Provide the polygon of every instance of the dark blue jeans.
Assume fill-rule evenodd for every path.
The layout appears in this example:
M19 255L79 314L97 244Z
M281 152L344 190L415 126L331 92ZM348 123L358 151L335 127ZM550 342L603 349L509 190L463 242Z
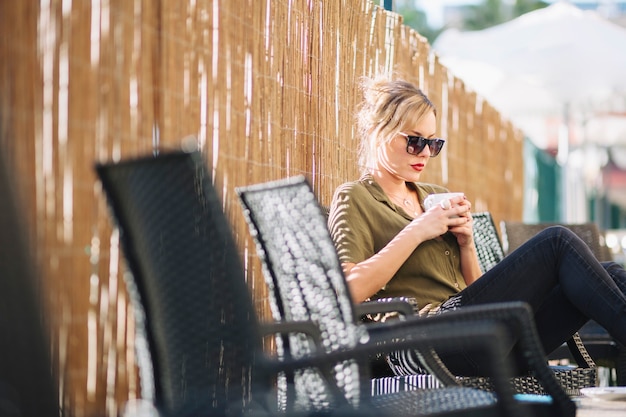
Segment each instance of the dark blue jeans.
M607 329L616 340L626 346L626 271L614 262L599 263L582 239L565 227L556 226L545 229L506 257L478 280L442 305L442 311L456 307L515 300L527 302L533 309L538 332L545 351L549 353L571 337L583 324L591 318ZM459 352L444 360L452 370L464 374L479 374L479 363L474 356Z

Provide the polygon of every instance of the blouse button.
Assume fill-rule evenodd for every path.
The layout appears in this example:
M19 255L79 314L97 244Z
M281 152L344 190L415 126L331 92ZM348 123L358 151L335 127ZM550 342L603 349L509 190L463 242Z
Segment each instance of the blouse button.
M457 288L459 288L459 284L457 283L456 283L453 285Z
M450 251L447 250L443 253L445 253L445 255L450 255Z

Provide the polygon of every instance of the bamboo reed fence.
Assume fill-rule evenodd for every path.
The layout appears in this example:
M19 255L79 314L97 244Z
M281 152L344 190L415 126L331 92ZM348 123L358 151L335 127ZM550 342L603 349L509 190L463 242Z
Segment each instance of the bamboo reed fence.
M116 416L126 401L140 396L133 346L134 324L122 278L125 265L93 167L95 161L112 161L189 146L202 150L221 195L244 261L248 282L261 318L269 318L265 289L255 251L234 192L234 187L302 174L309 178L322 204L329 204L335 186L357 177L353 111L359 99L358 77L394 69L422 87L439 108L441 135L449 140L441 156L432 160L425 181L441 183L454 191L465 191L476 211L489 210L497 221L521 219L523 202L523 134L441 65L423 37L403 24L401 17L364 0L29 0L0 2L0 151L6 156L19 190L19 199L30 228L28 236L41 272L39 288L50 334L54 372L59 382L59 396L65 416Z

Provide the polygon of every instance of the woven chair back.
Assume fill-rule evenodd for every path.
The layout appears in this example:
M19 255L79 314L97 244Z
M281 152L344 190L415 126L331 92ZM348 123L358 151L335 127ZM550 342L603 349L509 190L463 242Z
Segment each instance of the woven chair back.
M315 197L310 187L303 177L296 177L283 180L237 189L245 214L257 245L257 252L262 261L264 274L268 288L275 320L298 321L313 321L319 326L323 341L323 348L328 352L356 346L365 335L364 329L356 321L352 303L336 252L328 231L325 214ZM294 375L296 408L325 409L333 406L331 396L322 389L325 385L318 373L311 370ZM367 369L350 360L336 366L333 373L346 398L352 405L357 406L369 387L361 385L361 380L367 380ZM280 355L307 356L317 349L306 335L299 333L276 339Z
M483 273L489 270L504 258L504 253L500 238L491 215L489 212L478 212L472 214L474 223L473 232L473 236L481 269Z
M550 226L559 225L565 226L582 239L589 247L599 261L608 261L613 259L608 248L604 242L598 226L594 223L567 224L561 223L541 223L533 224L516 221L502 221L503 240L503 244L506 248L506 252L509 253L516 249L525 242L544 229Z
M183 415L200 409L220 416L227 411L236 414L250 402L251 376L254 354L259 348L260 338L238 254L221 204L199 154L174 153L111 164L100 164L96 168L120 231L121 241L130 271L127 275L127 285L138 321L139 337L143 332L149 348L138 353L142 384L152 381L150 367L154 367L154 399L158 407L170 415ZM144 393L149 395L149 387L142 386Z

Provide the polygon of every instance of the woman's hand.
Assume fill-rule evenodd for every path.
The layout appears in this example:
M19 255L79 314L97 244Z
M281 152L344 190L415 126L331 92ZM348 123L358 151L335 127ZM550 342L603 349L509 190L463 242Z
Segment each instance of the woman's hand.
M473 245L473 220L471 214L471 202L465 197L457 197L451 200L450 214L454 214L458 216L459 223L449 227L449 231L455 235L458 243L461 248Z
M464 197L459 197L457 201L452 202L451 212L455 212L461 224L449 227L449 231L454 234L459 245L460 250L461 270L465 281L468 286L479 278L482 274L476 253L476 249L473 238L473 219L471 215L471 203Z
M455 235L460 246L471 245L473 241L473 231L471 215L471 203L463 195L449 200L450 204L437 204L432 207L421 215L414 219L412 223L407 227L418 227L422 236L423 240L433 239L442 235L449 231Z
M405 229L409 233L418 238L417 245L424 241L434 239L448 232L451 225L451 222L449 210L443 209L440 205L436 205L414 219Z

